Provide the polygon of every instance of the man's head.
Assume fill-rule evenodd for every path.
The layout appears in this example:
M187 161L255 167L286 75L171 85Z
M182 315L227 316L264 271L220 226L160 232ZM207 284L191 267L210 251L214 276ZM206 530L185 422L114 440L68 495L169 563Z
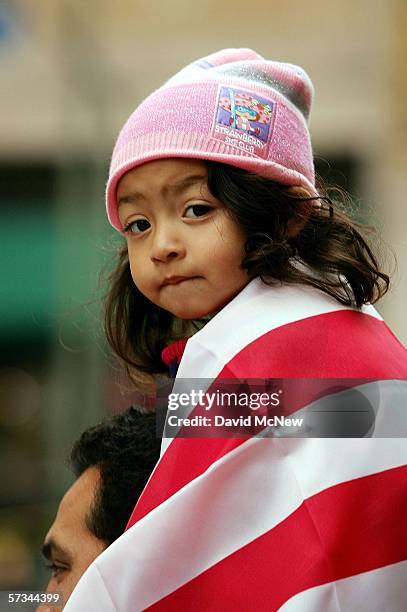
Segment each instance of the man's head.
M45 538L43 552L53 573L46 589L50 592L61 591L65 603L85 570L98 555L122 534L132 511L159 457L160 441L156 436L155 415L142 413L131 407L127 412L107 419L100 424L86 430L74 445L71 453L70 462L77 479L65 494L60 503L56 517Z

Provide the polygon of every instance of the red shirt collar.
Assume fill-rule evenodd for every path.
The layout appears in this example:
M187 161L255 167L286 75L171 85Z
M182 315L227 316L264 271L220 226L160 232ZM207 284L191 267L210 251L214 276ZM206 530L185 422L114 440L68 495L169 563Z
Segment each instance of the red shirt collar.
M188 339L189 338L182 338L172 343L163 349L161 356L163 362L169 367L174 361L176 359L178 364L179 364L183 355Z

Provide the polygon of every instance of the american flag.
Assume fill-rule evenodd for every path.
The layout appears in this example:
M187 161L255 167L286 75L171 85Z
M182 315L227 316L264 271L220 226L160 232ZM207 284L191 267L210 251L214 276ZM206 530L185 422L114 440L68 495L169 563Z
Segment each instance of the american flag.
M294 612L406 611L405 583L407 578L407 530L405 516L407 504L407 445L403 436L403 410L407 405L407 352L371 305L358 312L311 288L296 286L269 287L255 279L202 329L187 342L173 390L182 389L183 380L199 377L213 381L236 378L335 378L367 380L363 388L380 384L374 431L364 438L279 438L249 437L164 439L160 459L130 519L127 531L93 563L80 581L65 609L83 611L193 610L198 611L260 610ZM394 410L399 414L400 437L394 437L394 420L390 419Z

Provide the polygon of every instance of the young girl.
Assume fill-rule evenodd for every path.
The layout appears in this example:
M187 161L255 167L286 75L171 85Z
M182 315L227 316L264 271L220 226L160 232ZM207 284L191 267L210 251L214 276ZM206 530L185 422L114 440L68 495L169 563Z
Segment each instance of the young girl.
M371 305L390 285L357 225L316 188L308 125L313 89L307 74L297 66L269 61L249 49L226 49L189 65L150 96L133 113L121 131L114 150L107 189L107 210L111 224L126 237L107 302L106 327L109 341L136 382L167 372L175 376L174 398L189 387L185 380L204 379L203 389L219 389L223 380L294 379L288 413L308 414L309 405L333 394L347 410L368 412L368 418L348 434L354 439L341 439L335 428L322 437L291 437L286 428L274 430L274 437L228 436L176 437L163 442L162 456L130 520L130 529L91 566L69 601L68 610L275 610L316 611L404 609L404 577L407 566L407 543L403 523L407 450L403 439L388 439L405 433L400 415L406 398L407 352ZM303 384L309 380L346 379L338 395L332 392L332 380L316 398ZM193 414L208 414L208 404L196 404ZM322 435L316 423L310 431Z

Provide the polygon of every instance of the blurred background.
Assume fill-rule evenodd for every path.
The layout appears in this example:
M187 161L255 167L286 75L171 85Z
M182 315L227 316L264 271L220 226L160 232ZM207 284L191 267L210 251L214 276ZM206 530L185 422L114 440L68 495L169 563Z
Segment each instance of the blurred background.
M112 145L123 122L142 99L188 62L225 47L252 47L267 58L298 63L311 75L316 91L311 127L318 174L350 191L360 203L362 214L377 227L397 258L393 289L377 306L397 335L407 342L407 325L404 316L407 288L407 171L407 2L403 0L286 0L282 3L274 0L116 0L0 0L0 271L0 589L42 588L48 579L38 551L62 495L73 479L65 463L71 445L85 427L132 404L132 392L118 388L118 376L104 343L100 317L103 286L101 275L106 275L120 239L105 220L103 195Z

